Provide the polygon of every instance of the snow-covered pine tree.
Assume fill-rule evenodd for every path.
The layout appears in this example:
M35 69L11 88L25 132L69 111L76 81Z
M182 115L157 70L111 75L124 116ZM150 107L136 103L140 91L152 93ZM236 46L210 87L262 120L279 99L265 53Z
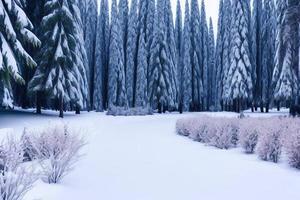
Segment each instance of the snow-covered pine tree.
M224 38L225 28L224 17L225 13L223 13L224 9L224 4L223 0L220 0L219 5L219 12L218 17L219 15L218 22L218 28L215 55L215 60L216 78L215 82L216 87L214 89L214 102L215 102L214 106L216 110L221 110L221 98L223 86L222 85L222 78L221 80L223 69L223 64L224 64L223 60L223 56L224 48L223 50L224 44Z
M182 54L181 50L183 49L182 46L182 13L181 9L180 0L177 0L176 14L175 27L175 40L176 44L177 58L177 73L178 85L180 80L180 74L182 69L181 64L182 66ZM178 92L180 92L179 90Z
M145 39L147 50L147 85L149 85L149 73L148 75L149 70L150 56L150 51L152 43L152 41L154 38L154 25L155 5L155 0L142 0L144 1L139 1L138 18L139 19L138 26L138 33L140 34L144 34L145 32ZM141 44L138 44L138 49L140 45Z
M140 45L137 54L137 59L136 76L135 93L135 97L134 106L137 107L142 107L142 108L146 107L148 99L147 92L147 81L146 77L147 71L147 55L145 39L145 33L143 33L139 35L139 43Z
M101 0L100 7L100 13L98 18L97 27L96 49L95 56L95 73L94 86L95 84L94 91L94 106L96 111L100 112L108 108L108 73L109 51L109 35L110 31L109 22L109 11L108 0Z
M119 22L121 27L120 30L121 38L123 46L123 51L124 61L125 75L126 73L126 66L127 56L126 52L127 48L126 47L127 43L128 25L128 15L129 13L128 0L119 0L118 3Z
M0 1L0 69L0 107L13 107L13 96L12 92L11 81L14 81L20 84L24 84L24 80L21 74L21 70L22 66L35 67L36 63L30 55L26 51L23 46L25 44L30 44L34 47L40 46L40 42L37 38L31 31L34 27L26 15L19 1L15 0L7 0L5 1Z
M170 82L169 89L171 89L173 94L175 95L173 100L176 104L168 108L172 110L177 109L178 109L178 88L177 83L178 85L177 76L177 50L175 37L175 33L173 20L173 16L171 4L170 0L166 0L165 3L165 19L167 38L168 52L170 53L166 56L168 56L170 61Z
M202 79L203 83L203 110L209 110L209 97L208 93L210 89L209 87L208 72L209 71L208 68L208 45L209 39L207 22L206 15L206 10L204 0L202 0L201 7L201 16L200 23L201 41L202 39L201 46L201 57L202 59L200 60L201 74Z
M229 86L229 99L233 101L233 105L235 106L235 112L241 112L241 104L252 100L253 85L251 73L252 71L252 67L250 59L250 55L249 36L249 25L250 21L247 9L250 9L249 2L248 0L233 0L233 10L232 19L233 21L231 29L232 29L231 36L232 34L232 42L230 54L231 62L229 70L227 76L229 77L227 83Z
M263 105L266 109L266 112L269 112L269 109L272 97L271 94L271 84L273 71L274 67L275 47L275 31L276 25L275 8L274 1L272 0L265 0L264 2L262 20L263 18L262 29L262 37L261 35L262 43L262 76L261 74L262 80L262 101Z
M228 81L230 81L231 76L228 76L229 69L231 64L231 60L230 56L231 50L232 36L231 31L234 21L232 16L233 12L232 4L231 1L224 1L224 12L223 10L224 18L224 37L223 52L222 59L223 65L223 69L221 75L221 79L220 85L222 88L222 94L221 92L222 98L222 104L223 110L230 110L230 106L229 106L231 103L229 97L229 86Z
M94 88L95 68L94 70L95 62L95 54L96 38L97 16L98 18L97 5L97 0L79 0L78 2L81 13L81 16L83 28L83 33L85 42L85 46L88 58L88 67L86 70L88 79L89 87L89 92L90 106L89 104L90 109L94 109L93 94L94 96Z
M264 40L263 42L262 38L263 8L263 4L262 0L256 0L254 1L253 2L253 12L251 21L252 41L251 40L252 46L251 50L252 56L252 71L253 69L252 75L254 87L253 96L255 97L253 98L255 109L257 110L258 105L263 113L262 91L262 83L263 79L262 72L262 47Z
M192 110L195 111L200 111L202 106L203 89L202 85L201 66L199 60L202 60L201 54L201 50L202 42L200 28L201 30L200 23L200 14L199 9L198 0L191 0L191 18L190 16L191 24L191 44L192 66L192 79L191 77L192 83Z
M184 25L182 43L182 64L178 66L180 70L179 73L179 83L180 91L179 95L180 95L179 99L180 103L179 104L179 108L180 112L185 112L189 111L191 106L192 100L192 83L191 76L192 78L191 51L191 40L190 33L191 35L190 19L190 15L189 2L190 1L186 0L185 5L185 12Z
M215 105L214 98L215 100L214 94L215 96L214 90L215 92L216 82L216 78L215 59L215 43L214 30L212 20L212 18L210 18L209 26L209 30L208 49L208 96L209 98L208 105L211 106Z
M77 113L86 106L87 94L87 82L85 68L87 63L86 54L83 41L83 36L81 26L80 12L77 6L77 2L73 0L47 0L45 3L45 15L43 18L41 28L44 34L41 39L42 39L43 47L40 53L40 58L38 67L32 80L29 82L29 90L39 96L41 92L46 92L50 98L55 102L56 107L60 112L60 117L63 117L63 111L70 107L75 108ZM40 105L37 101L37 111L40 112Z
M298 92L298 82L299 84L298 75L298 52L295 50L298 49L298 45L299 17L299 1L289 0L285 6L284 3L279 3L278 8L285 12L282 17L280 26L277 28L280 28L281 36L279 39L282 40L277 50L282 52L276 55L276 61L275 68L273 76L273 81L277 79L274 92L274 98L276 101L285 102L287 106L294 104L297 98ZM276 65L279 64L279 67Z
M129 17L128 22L128 30L126 50L127 57L126 64L126 89L128 101L130 107L134 107L135 95L135 85L137 76L136 75L137 60L138 44L138 4L137 0L132 0L131 4ZM141 43L139 48L144 48ZM147 64L147 58L145 67L149 66ZM146 82L146 88L147 86L147 80ZM147 52L144 53L147 55ZM141 50L139 51L143 51L145 50Z
M128 102L126 92L125 78L125 74L123 48L123 42L121 32L121 27L116 0L112 0L111 15L111 31L110 36L109 55L110 53L109 60L109 82L108 89L109 87L108 96L108 109L112 109L114 106L128 108Z
M155 18L154 33L154 37L152 41L151 50L150 62L149 69L149 92L150 104L153 109L158 109L159 113L175 107L176 105L176 95L172 87L174 87L172 80L176 75L171 67L173 67L171 54L167 42L167 31L168 27L165 20L165 13L167 4L166 0L158 0L157 5L157 10Z

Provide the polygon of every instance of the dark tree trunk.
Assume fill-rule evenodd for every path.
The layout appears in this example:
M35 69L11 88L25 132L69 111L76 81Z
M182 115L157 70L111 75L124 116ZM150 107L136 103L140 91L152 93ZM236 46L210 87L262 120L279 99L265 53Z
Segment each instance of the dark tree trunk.
M277 104L277 111L280 111L280 101L278 101Z
M263 114L264 112L264 107L262 102L260 105L260 109Z
M61 95L59 102L59 116L60 118L64 118L64 109L63 111L64 107L63 97Z
M161 103L158 103L158 113L161 114L162 112L162 107Z
M42 113L41 110L41 92L37 92L36 97L36 112L37 114L41 114Z
M75 112L77 115L80 114L80 107L78 106L76 106L76 111Z
M269 103L267 103L266 106L266 113L269 113Z

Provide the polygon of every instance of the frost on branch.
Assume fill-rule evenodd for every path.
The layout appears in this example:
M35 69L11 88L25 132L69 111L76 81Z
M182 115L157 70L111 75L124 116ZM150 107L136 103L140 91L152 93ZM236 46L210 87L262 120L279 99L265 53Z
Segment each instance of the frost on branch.
M261 134L260 119L259 120L255 119L245 119L241 121L241 123L239 137L239 143L246 153L250 154L254 153L258 140L259 135Z
M27 153L32 157L38 159L41 167L42 172L42 177L43 181L50 184L55 183L59 183L73 168L76 163L80 157L80 151L85 144L85 140L80 135L78 132L72 130L67 126L63 124L54 125L50 126L41 131L32 133L29 137L30 148L27 148L27 150L31 150Z
M258 155L262 160L269 161L276 163L279 161L282 151L282 133L283 129L281 128L280 127L280 122L281 121L273 119L275 120L267 121L265 122L263 127L262 128L262 132L260 137L259 138L256 151Z
M24 195L32 188L34 183L38 179L31 167L23 164L23 152L22 147L20 142L14 138L8 137L6 141L1 143L0 150L0 200L19 200L23 199Z
M285 140L285 148L288 159L289 164L290 166L295 168L300 169L300 131L299 122L297 119L297 123L293 121L293 122L290 123L290 127L287 132Z

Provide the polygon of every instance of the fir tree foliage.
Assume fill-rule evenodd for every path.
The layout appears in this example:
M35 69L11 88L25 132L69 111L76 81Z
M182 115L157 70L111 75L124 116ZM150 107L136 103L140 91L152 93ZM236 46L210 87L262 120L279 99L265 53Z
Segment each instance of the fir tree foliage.
M23 5L20 1L16 0L6 0L4 1L0 1L0 106L9 107L13 107L13 100L12 87L11 82L14 81L20 84L24 84L25 83L21 73L22 66L35 67L36 63L26 50L25 51L24 44L29 44L35 47L40 46L40 41L34 34L31 30L33 29L33 26L23 9Z

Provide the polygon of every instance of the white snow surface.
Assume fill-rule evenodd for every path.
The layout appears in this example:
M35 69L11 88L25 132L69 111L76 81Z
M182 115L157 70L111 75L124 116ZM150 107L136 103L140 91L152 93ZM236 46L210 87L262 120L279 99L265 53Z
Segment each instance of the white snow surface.
M280 200L284 199L293 200L300 200L299 184L300 180L300 172L289 167L285 163L276 164L260 161L256 155L249 155L243 154L241 149L227 150L219 150L190 140L175 134L175 123L177 119L185 117L201 116L201 113L186 114L182 115L174 114L157 115L141 117L114 117L92 112L90 113L82 113L79 117L69 112L63 121L73 127L81 128L89 143L85 148L85 156L78 164L73 172L66 177L60 185L49 185L38 181L35 188L27 194L25 200L83 200L180 200L241 200L268 200ZM31 110L24 112L10 112L0 113L0 134L3 135L5 131L13 129L20 135L25 126L30 127L41 127L49 122L62 121L57 118L57 113L48 111L42 116L33 115ZM230 113L215 113L207 115L232 117L237 115ZM266 117L283 114L275 112L271 114L257 114Z

